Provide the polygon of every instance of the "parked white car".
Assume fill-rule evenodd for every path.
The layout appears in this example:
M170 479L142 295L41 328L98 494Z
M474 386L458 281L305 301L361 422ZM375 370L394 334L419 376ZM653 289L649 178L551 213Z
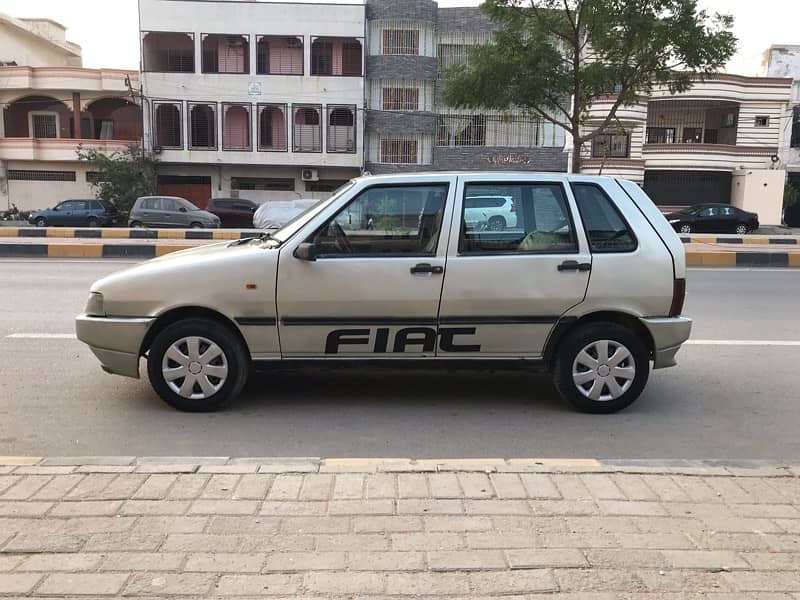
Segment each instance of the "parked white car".
M502 231L508 228L513 228L517 226L516 206L512 196L473 196L464 199L465 219L468 226L475 227L480 226L492 231Z
M306 210L320 201L312 199L296 199L298 200L278 201L269 200L265 202L258 207L253 216L253 226L258 229L278 229Z

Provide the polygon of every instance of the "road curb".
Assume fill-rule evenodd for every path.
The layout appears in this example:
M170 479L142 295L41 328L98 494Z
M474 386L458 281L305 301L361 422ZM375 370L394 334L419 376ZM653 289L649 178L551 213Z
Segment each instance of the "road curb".
M112 456L60 457L0 456L0 466L6 474L23 471L27 474L66 473L221 473L236 474L259 473L428 473L451 472L514 473L609 473L693 475L707 477L800 477L800 465L773 461L755 460L609 459L530 458L448 459L275 457L146 457Z
M0 228L0 238L48 238L71 239L107 239L198 240L235 240L261 234L261 230L252 229L248 230L220 229L215 230L203 229L139 229L117 228L64 228L60 227L30 228L10 228Z

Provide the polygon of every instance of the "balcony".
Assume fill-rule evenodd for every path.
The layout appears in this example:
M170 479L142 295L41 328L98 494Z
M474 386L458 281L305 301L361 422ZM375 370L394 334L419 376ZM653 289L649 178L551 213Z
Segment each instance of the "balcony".
M739 115L739 104L735 102L715 101L670 100L668 101L651 101L648 108L645 145L669 146L674 145L683 147L690 145L736 146ZM685 149L675 149L681 152Z

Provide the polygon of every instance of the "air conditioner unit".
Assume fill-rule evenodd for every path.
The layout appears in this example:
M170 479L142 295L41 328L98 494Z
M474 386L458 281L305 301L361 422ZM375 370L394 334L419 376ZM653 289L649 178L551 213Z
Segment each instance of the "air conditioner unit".
M302 170L301 175L301 179L304 181L319 181L318 173L317 169L307 168Z

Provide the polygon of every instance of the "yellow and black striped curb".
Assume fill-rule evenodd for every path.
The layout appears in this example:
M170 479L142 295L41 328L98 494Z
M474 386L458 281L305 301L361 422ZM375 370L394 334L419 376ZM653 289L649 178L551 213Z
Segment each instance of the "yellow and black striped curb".
M421 473L454 472L511 473L614 473L673 474L710 476L800 477L800 464L760 460L608 459L580 458L473 458L451 459L281 457L142 457L120 456L58 457L0 456L0 473L12 473L16 470L64 473L75 472L102 472L113 473L140 472L181 473L225 473L236 474L259 473Z
M690 250L686 252L687 267L726 267L779 268L800 268L800 251L790 252L739 252L728 250Z
M68 228L58 227L30 228L0 227L0 238L58 238L71 239L75 238L92 239L126 239L149 240L234 240L259 235L261 230L215 229L154 229L102 228Z
M681 235L680 238L684 244L720 244L743 245L783 245L800 246L800 236L788 235L783 236L779 235L772 236L764 235L733 236L731 235L720 236L706 235L699 235L687 236Z

